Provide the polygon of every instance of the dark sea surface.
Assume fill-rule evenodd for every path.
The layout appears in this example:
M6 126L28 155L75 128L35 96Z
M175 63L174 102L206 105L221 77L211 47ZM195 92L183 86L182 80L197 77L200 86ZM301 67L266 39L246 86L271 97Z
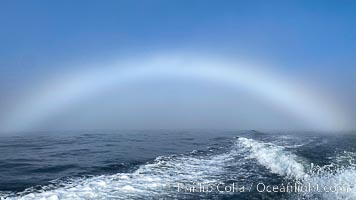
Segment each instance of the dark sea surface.
M182 131L152 130L150 131L100 131L33 133L26 133L0 137L0 199L134 199L356 199L356 133L317 133L313 132L275 133L264 133L256 131ZM273 192L272 187L278 188Z

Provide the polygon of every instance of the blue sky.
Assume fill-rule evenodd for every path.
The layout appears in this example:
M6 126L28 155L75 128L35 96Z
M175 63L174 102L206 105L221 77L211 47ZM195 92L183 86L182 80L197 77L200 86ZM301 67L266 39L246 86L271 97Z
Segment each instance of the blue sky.
M356 55L356 1L204 1L123 1L0 1L0 89L2 96L0 107L16 107L15 103L24 93L34 88L48 77L54 74L69 72L77 69L85 71L87 64L104 62L158 52L197 52L268 63L273 69L281 72L294 79L298 79L335 97L337 101L349 110L352 117L356 116L356 106L354 102L356 95Z
M355 14L356 3L352 1L232 1L221 2L215 1L108 1L104 2L96 1L64 1L60 2L42 1L1 1L1 49L2 62L13 67L17 64L12 60L27 59L32 62L55 63L62 61L86 59L91 56L102 57L118 53L144 51L166 48L189 48L214 50L233 54L237 52L251 56L255 55L275 59L280 59L284 62L301 62L309 64L317 64L322 62L342 64L349 64L353 56L355 45Z

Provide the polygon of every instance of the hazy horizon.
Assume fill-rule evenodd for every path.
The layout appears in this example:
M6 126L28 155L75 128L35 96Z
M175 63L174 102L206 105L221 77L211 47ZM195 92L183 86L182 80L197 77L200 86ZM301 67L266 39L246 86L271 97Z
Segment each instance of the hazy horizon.
M289 2L278 1L253 3L238 1L219 3L213 1L173 2L156 1L137 4L131 2L115 1L104 3L82 1L58 3L41 1L17 3L12 1L2 1L0 5L0 97L0 132L20 131L122 129L209 129L268 130L306 130L343 131L356 129L356 62L354 54L356 50L355 2L346 2L331 1L327 4L307 1Z

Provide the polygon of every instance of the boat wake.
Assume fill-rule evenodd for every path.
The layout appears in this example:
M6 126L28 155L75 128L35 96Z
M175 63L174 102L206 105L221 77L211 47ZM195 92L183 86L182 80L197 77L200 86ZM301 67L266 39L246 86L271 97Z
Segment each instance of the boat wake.
M91 177L73 178L54 181L50 185L29 188L22 192L2 194L1 199L21 199L25 200L40 199L47 199L51 200L62 199L80 200L85 199L146 199L169 198L193 198L195 194L203 196L208 194L197 194L181 193L177 191L177 184L192 185L198 182L208 184L237 180L243 183L249 182L268 181L271 175L278 176L282 181L293 181L305 186L309 185L329 186L346 185L348 191L328 192L310 192L290 194L289 198L320 199L356 199L356 187L355 153L345 152L335 157L335 162L325 166L318 166L299 156L289 148L271 143L240 137L235 139L233 145L228 148L211 148L205 151L196 151L186 154L157 157L154 161L140 166L135 171L128 173L119 173L111 175L103 175ZM228 195L219 193L215 195ZM265 174L261 169L267 171Z
M352 152L344 152L342 154L335 157L335 162L329 165L321 166L315 165L311 162L308 167L307 162L298 157L294 154L286 150L286 148L282 146L278 146L271 143L260 142L252 139L242 138L238 138L237 145L241 145L246 148L249 153L245 155L247 159L256 159L258 163L264 166L272 172L288 179L292 179L298 182L300 186L306 188L308 192L301 192L296 195L299 200L302 196L305 199L346 199L356 199L356 166L355 161L356 155ZM311 192L309 187L314 187ZM341 165L346 163L348 165Z

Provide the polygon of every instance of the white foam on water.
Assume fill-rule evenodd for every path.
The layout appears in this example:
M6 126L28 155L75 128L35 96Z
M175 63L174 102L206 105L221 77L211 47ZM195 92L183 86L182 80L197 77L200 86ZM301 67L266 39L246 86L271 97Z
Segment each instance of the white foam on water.
M311 176L307 179L303 181L305 185L309 184L314 187L318 186L319 191L314 191L309 193L305 193L301 196L308 197L314 195L318 195L322 197L322 199L335 200L351 200L356 199L356 174L355 168L350 167L344 168L339 168L332 172L325 170L326 166L324 166L317 171L313 172Z
M305 179L305 184L309 183L314 186L318 185L318 186L323 192L306 193L303 195L307 197L316 194L320 195L323 199L334 200L352 200L356 199L356 165L355 160L356 156L355 152L349 152L345 151L335 156L334 162L328 165L322 166L315 165L311 164L310 172L311 176L306 180Z
M236 151L233 150L225 153L207 156L195 156L189 155L169 156L167 157L163 156L156 158L153 163L140 166L137 170L132 173L120 173L112 175L105 175L94 177L69 180L61 183L61 186L57 188L47 188L44 186L41 190L27 191L25 195L21 195L14 197L5 198L7 199L36 200L41 199L45 200L66 199L74 200L91 199L151 199L155 197L174 195L177 190L177 183L191 184L195 182L209 183L210 182L218 182L219 175L224 172L224 168L229 162L234 163L239 163L233 161Z
M47 186L43 186L40 190L31 188L22 193L18 193L16 197L7 195L9 200L32 200L36 199L47 200L68 199L72 200L93 199L156 199L160 197L174 199L180 197L176 190L177 183L183 183L187 185L199 182L207 184L221 182L225 175L228 167L233 166L238 169L243 163L247 163L251 160L255 160L271 172L279 175L287 180L295 181L299 181L304 185L310 184L322 186L335 186L340 185L348 187L344 191L315 193L316 192L298 193L296 199L350 199L348 200L356 199L356 176L355 161L356 155L352 152L345 152L335 157L335 163L325 166L320 166L309 164L304 160L291 152L285 147L270 143L239 137L232 149L225 153L206 155L199 155L199 152L195 151L188 155L164 156L156 158L154 162L142 165L132 173L120 173L112 175L103 175L94 177L78 178L59 182L56 187ZM245 171L240 173L249 173Z
M290 179L301 179L308 176L305 172L304 166L298 160L297 156L285 150L285 148L280 146L275 145L271 143L260 142L255 140L241 137L237 139L237 145L241 146L247 149L249 153L246 156L251 159L256 159L260 164L264 166L268 169L273 173L286 177Z
M344 152L335 157L335 163L323 166L319 166L311 164L309 171L306 171L306 167L304 167L302 160L292 153L288 151L284 147L273 144L240 137L238 139L236 144L246 149L248 153L246 156L249 159L255 159L262 165L268 169L273 173L286 177L288 179L292 179L302 183L303 186L308 186L309 184L314 187L318 186L320 190L298 194L297 199L320 199L337 200L345 199L352 200L356 199L356 165L355 163L356 153L352 152ZM344 164L349 163L345 166L340 164Z

